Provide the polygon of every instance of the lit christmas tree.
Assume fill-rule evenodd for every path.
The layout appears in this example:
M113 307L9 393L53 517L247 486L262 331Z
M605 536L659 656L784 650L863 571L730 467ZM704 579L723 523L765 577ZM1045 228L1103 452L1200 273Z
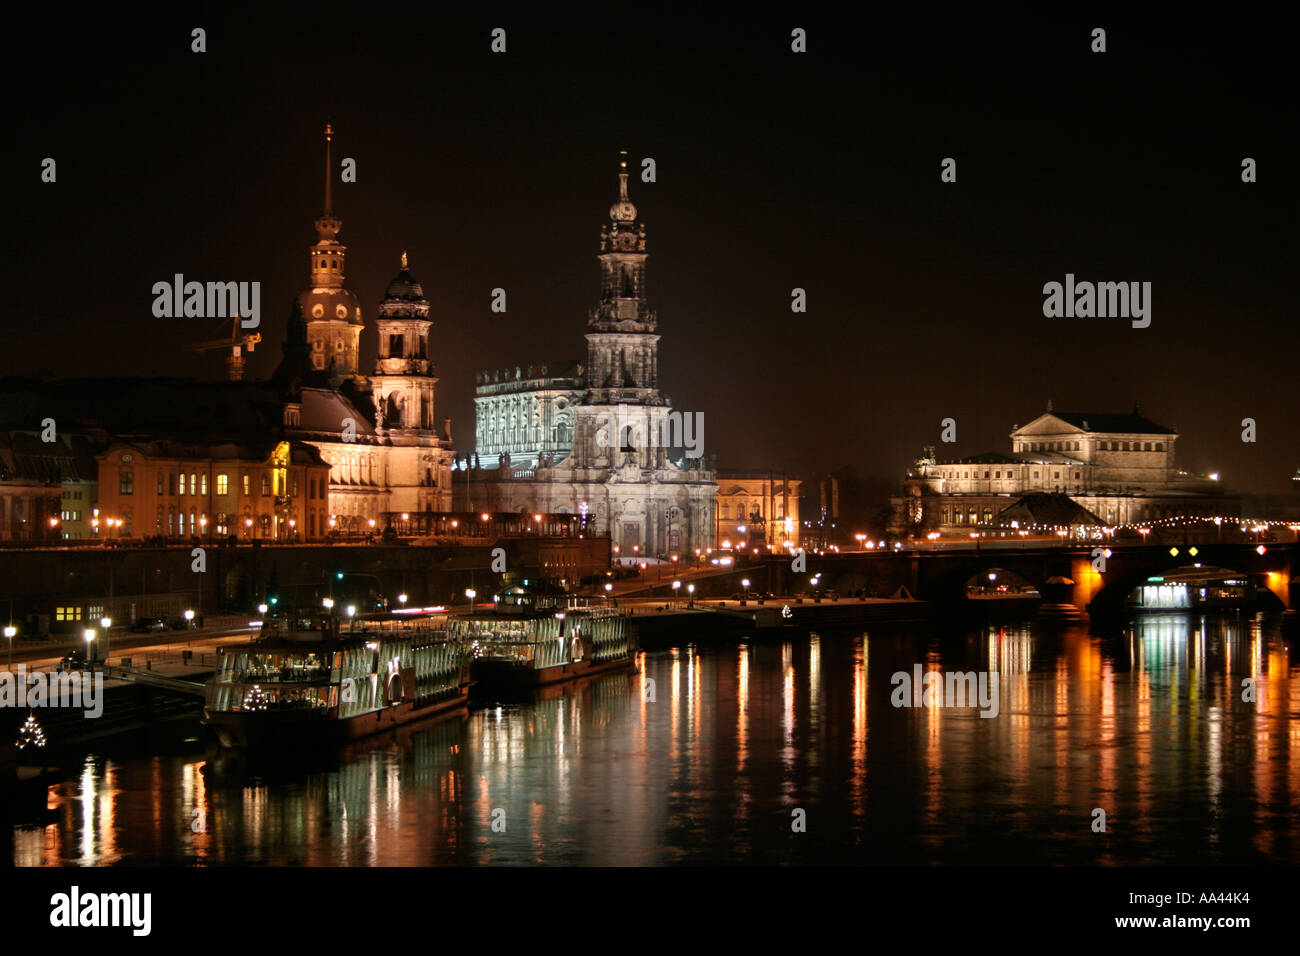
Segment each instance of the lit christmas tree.
M243 701L243 710L249 710L262 711L266 710L270 700L269 696L258 685L254 685L247 693Z
M43 729L30 710L29 715L20 730L16 745L19 752L34 756L37 751L46 746L46 738Z

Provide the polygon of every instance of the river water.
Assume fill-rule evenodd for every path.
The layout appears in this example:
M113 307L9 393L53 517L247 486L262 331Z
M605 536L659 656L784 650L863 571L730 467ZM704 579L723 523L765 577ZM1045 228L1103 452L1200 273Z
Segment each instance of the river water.
M1101 639L1081 629L1009 623L934 634L911 628L740 639L701 635L640 655L641 674L607 675L534 699L477 702L466 714L302 761L250 762L221 755L190 730L189 742L95 752L76 759L50 797L53 823L15 827L12 846L15 864L344 865L533 864L640 865L703 864L1105 864L1300 863L1300 668L1274 625L1243 617L1172 613L1138 618L1122 635ZM996 675L996 707L898 705L895 674L912 675L921 670ZM954 704L925 698L917 690L908 703Z

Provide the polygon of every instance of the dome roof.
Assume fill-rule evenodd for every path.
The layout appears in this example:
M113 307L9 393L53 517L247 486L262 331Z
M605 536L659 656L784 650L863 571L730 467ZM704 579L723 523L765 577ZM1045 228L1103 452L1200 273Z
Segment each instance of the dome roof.
M313 321L345 321L353 325L363 325L359 300L351 291L343 288L319 288L305 290L299 294L298 299L304 319L309 323Z
M402 268L398 274L388 285L385 292L385 300L395 300L412 302L424 300L423 290L419 282L414 279L406 268Z

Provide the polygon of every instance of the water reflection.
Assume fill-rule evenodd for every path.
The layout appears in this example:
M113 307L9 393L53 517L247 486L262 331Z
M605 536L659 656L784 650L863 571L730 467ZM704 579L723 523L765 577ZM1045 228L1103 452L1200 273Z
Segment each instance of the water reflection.
M55 824L14 829L13 858L18 865L139 863L308 865L797 863L1109 863L1300 862L1300 825L1292 809L1300 787L1300 674L1275 630L1249 619L1170 612L1143 616L1116 638L1091 637L1083 629L996 625L965 633L927 635L917 632L825 633L778 640L709 640L639 656L640 673L599 677L522 702L495 702L432 725L409 728L314 760L248 760L204 750L154 755L91 755L51 793ZM981 718L979 706L893 707L891 676L920 665L923 672L982 672L998 676L998 716ZM796 808L807 813L807 833L791 830ZM1106 811L1106 833L1091 828L1096 808Z

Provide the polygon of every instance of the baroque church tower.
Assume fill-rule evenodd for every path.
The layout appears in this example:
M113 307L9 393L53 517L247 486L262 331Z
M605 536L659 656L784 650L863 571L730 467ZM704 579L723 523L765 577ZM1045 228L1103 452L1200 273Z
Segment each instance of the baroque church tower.
M610 208L611 225L602 228L600 241L601 287L599 304L590 311L586 338L588 346L587 380L591 389L587 400L593 404L632 402L643 404L659 404L657 392L657 352L656 315L647 305L645 277L647 255L645 225L637 222L637 209L628 196L626 150L620 152L619 198Z
M403 251L398 275L389 283L377 314L378 354L374 375L370 380L375 399L377 433L393 448L389 468L393 494L390 510L412 512L449 510L451 505L451 465L453 457L449 436L439 437L435 430L435 378L429 350L430 306L418 281L408 272L408 257Z
M311 285L298 296L305 323L310 367L320 371L330 371L337 377L355 377L359 371L359 338L363 323L360 305L355 295L344 287L346 247L336 239L343 223L334 215L332 205L332 125L326 125L324 213L315 223L319 239L311 248Z
M653 469L665 466L670 452L665 443L665 419L671 403L658 390L658 352L657 315L648 305L646 285L646 229L629 197L626 149L620 155L618 199L609 207L610 224L601 229L599 262L601 273L600 300L588 315L586 379L588 390L578 410L572 465L577 467Z
M621 152L618 194L600 238L600 297L586 324L587 360L581 371L580 392L565 410L573 415L572 448L553 443L554 454L534 440L533 450L520 449L525 462L517 468L506 455L495 468L490 462L473 481L493 510L580 513L588 517L591 534L609 534L618 555L668 559L713 546L717 487L713 469L672 442L683 430L665 427L674 414L679 424L683 417L658 389L658 317L649 306L646 291L646 231L629 196L626 151ZM522 408L544 407L555 392L567 397L568 378L556 377L523 381L517 368L510 394L502 396L508 382L480 379L476 404L480 417L479 438L499 436L502 430L495 406L505 398Z

